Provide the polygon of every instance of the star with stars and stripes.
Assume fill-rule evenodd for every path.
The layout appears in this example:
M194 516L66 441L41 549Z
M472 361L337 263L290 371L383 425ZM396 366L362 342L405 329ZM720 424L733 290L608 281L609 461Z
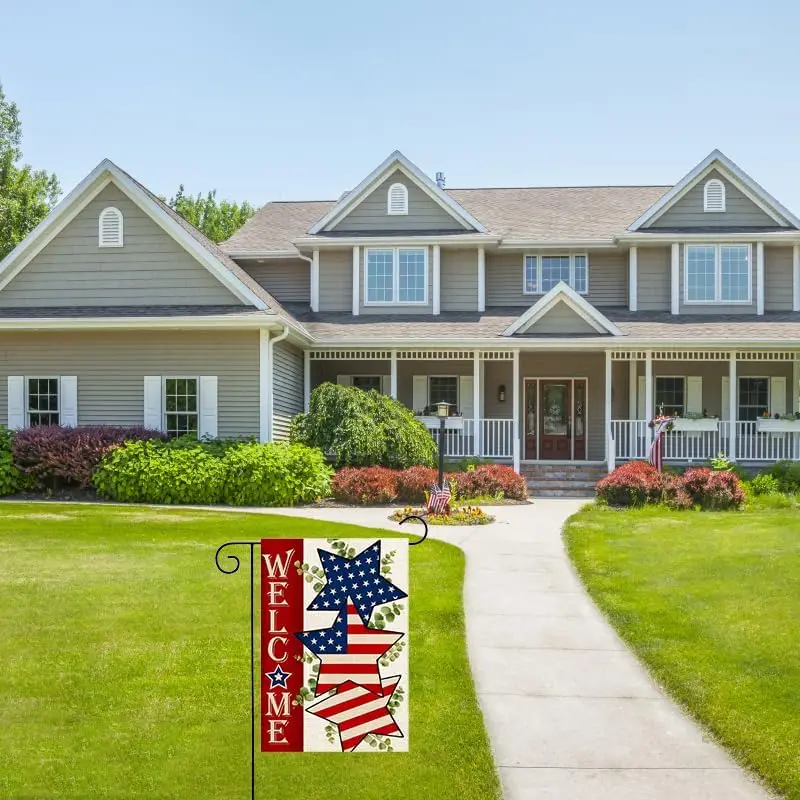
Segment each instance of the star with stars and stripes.
M380 695L382 692L378 661L404 634L400 632L373 629L364 626L352 603L348 603L347 609L341 612L330 628L302 632L294 634L312 653L320 658L319 672L317 676L316 694L321 695L347 681L353 681Z
M376 542L352 558L346 558L322 549L317 549L327 582L324 587L308 607L308 610L334 611L345 608L348 596L351 598L364 625L368 625L373 609L377 606L404 598L408 595L381 575L381 542Z

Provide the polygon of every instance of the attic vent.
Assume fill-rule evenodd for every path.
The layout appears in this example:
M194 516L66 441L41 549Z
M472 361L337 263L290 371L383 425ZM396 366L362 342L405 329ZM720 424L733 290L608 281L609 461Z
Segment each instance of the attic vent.
M107 207L101 213L99 219L99 247L123 247L123 217L121 212L115 207Z
M708 180L704 187L704 212L724 212L726 209L725 187L721 180L715 179Z
M389 188L388 197L387 213L390 215L408 215L408 192L406 186L400 183L395 183Z

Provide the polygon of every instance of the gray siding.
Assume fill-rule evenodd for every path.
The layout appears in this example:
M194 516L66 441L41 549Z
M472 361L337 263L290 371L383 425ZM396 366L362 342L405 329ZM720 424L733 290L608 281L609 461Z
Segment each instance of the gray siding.
M627 252L621 251L597 251L588 253L589 269L589 293L585 296L589 302L598 307L627 307L628 267ZM523 289L524 263L524 253L520 252L502 253L487 253L486 279L487 307L532 305L540 298L542 294L524 294Z
M733 304L728 305L713 303L709 304L695 303L684 303L686 284L685 280L686 272L685 255L686 249L685 245L680 245L680 281L679 314L707 314L711 315L722 314L755 314L757 309L756 298L756 286L757 282L756 271L756 243L750 243L751 303Z
M320 251L319 280L319 306L320 312L335 312L350 311L352 307L352 248L347 248L324 251Z
M671 306L671 251L668 247L639 247L637 254L637 306L640 311L669 311Z
M80 425L142 425L144 417L144 375L179 376L218 375L218 432L221 437L259 436L259 341L257 331L237 332L215 331L142 331L136 332L104 331L100 332L60 332L0 333L0 424L7 421L7 375L40 376L76 375L78 379L78 421Z
M397 170L367 196L343 219L330 230L353 232L396 231L463 231L467 229L403 174ZM408 189L408 215L388 215L387 210L388 188L395 183L402 183Z
M683 197L653 223L649 228L691 228L715 226L722 228L744 226L776 226L777 222L768 215L718 172L714 170L699 182ZM726 190L726 212L703 212L703 195L705 182L715 177L722 181Z
M477 278L478 268L478 257L477 250L454 249L450 250L442 248L440 258L440 306L442 311L476 311L478 300Z
M239 261L240 265L264 288L274 296L280 303L310 303L310 263L301 259L271 259L262 261Z
M0 305L6 307L45 306L204 305L243 304L202 265L114 185L108 185L0 292ZM111 204L123 213L124 246L120 248L99 248L98 243L98 223L101 210Z
M501 418L510 419L513 415L513 402L512 398L513 380L513 367L510 361L485 361L483 381L484 389L484 416L490 419ZM500 385L505 387L505 400L500 402L498 395Z
M433 279L432 256L432 247L425 247L427 255L427 304L402 304L398 305L388 304L366 305L364 301L366 294L366 283L365 268L367 248L361 246L359 254L360 262L359 293L360 313L365 315L374 314L432 314ZM440 261L440 278L441 276L441 259ZM351 265L352 263L352 250L351 252Z
M597 336L596 330L564 303L558 303L532 326L528 329L527 333L532 334L583 334L590 333Z
M765 274L764 278L765 288L765 311L791 311L793 304L793 251L791 247L765 246Z
M273 386L273 440L285 440L289 438L291 418L295 415L303 411L303 354L301 350L284 342L274 345Z

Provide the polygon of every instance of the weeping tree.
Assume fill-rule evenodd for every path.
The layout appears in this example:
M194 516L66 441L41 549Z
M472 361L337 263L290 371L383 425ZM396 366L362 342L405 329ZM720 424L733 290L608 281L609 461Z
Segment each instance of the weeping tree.
M433 466L437 455L437 448L433 438L425 427L402 403L386 395L331 383L323 383L311 392L309 412L293 417L291 439L335 455L336 466L383 466L401 469L417 465Z

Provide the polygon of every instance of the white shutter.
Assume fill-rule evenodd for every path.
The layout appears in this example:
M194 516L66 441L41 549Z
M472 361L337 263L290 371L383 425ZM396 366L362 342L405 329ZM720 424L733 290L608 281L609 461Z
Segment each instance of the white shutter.
M13 430L17 430L25 427L26 422L25 403L25 380L23 376L8 376L8 414L7 427Z
M697 413L699 414L703 412L702 387L702 377L698 376L690 376L686 378L686 411L690 413Z
M786 412L786 377L771 377L769 391L770 413L773 417L776 414L783 416Z
M162 376L144 376L144 427L153 430L163 430L162 407Z
M637 385L637 419L642 420L650 420L650 416L647 411L645 406L646 400L646 380L645 376L638 376Z
M472 418L474 415L474 377L471 375L467 376L460 376L459 381L459 410L465 418Z
M199 407L198 430L198 438L217 438L218 424L218 376L200 376L199 381Z
M59 419L62 426L77 427L78 423L78 395L77 376L60 376L60 394L59 403L60 415Z
M391 375L381 376L381 394L388 396L391 394Z
M730 380L728 376L723 376L721 380L721 390L722 394L721 399L721 420L730 420Z
M427 376L414 375L412 383L413 388L412 403L412 410L415 412L421 412L428 404L428 385Z
M336 383L343 386L352 386L352 376L348 375L337 375Z

